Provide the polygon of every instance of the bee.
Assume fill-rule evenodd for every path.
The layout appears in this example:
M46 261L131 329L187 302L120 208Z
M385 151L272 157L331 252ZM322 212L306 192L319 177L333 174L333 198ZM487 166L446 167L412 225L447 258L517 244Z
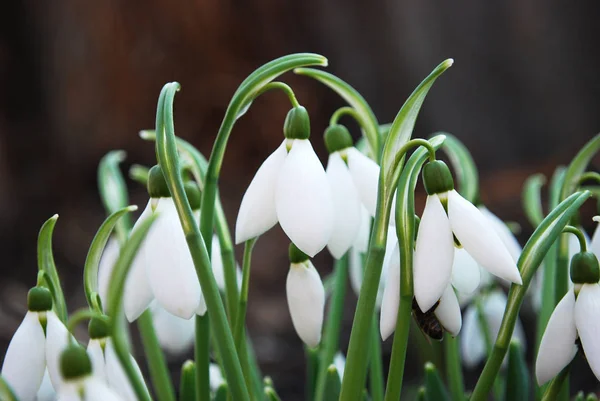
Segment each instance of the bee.
M413 316L414 319L421 331L428 337L434 340L440 341L443 339L444 329L436 317L434 313L435 310L439 304L439 301L434 304L427 312L422 312L417 303L415 298L413 298L412 306Z

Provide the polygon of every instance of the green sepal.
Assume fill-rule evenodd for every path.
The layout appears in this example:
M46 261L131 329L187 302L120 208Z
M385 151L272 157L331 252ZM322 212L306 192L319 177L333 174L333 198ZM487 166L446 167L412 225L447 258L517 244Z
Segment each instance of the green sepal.
M28 306L28 310L34 312L43 312L48 311L52 309L52 294L47 288L43 287L37 287L37 286L30 289L28 293L27 302Z
M179 401L196 401L196 367L195 362L191 360L186 360L182 366L179 393Z
M19 401L19 399L18 399L9 385L1 375L0 377L0 400L5 401Z
M426 390L427 398L431 400L442 401L451 401L450 396L435 366L430 362L425 363L425 386Z
M570 273L571 281L575 284L594 284L600 282L600 266L597 258L594 253L588 251L586 252L578 252L572 257L570 267Z
M473 204L477 204L479 200L479 185L478 172L473 159L466 146L454 136L445 132L439 132L435 134L442 134L446 136L443 148L448 157L450 162L457 177L458 191L462 196Z
M310 259L309 258L309 257L298 248L295 244L291 243L290 242L289 251L288 251L290 263L297 264L304 262Z
M441 194L450 191L454 189L454 181L451 173L446 163L440 160L436 160L426 164L423 169L422 173L423 183L426 191L428 195Z
M172 197L168 187L162 170L159 165L155 165L150 169L148 174L147 189L148 194L151 198Z
M109 321L107 315L102 317L92 317L89 322L88 327L88 334L91 339L100 339L108 337L110 334L110 326Z
M307 110L302 105L291 109L286 116L283 129L285 138L290 139L308 139L310 136L310 119Z
M197 183L191 181L187 181L184 185L185 192L192 210L199 210L201 207L201 193Z
M325 380L325 385L324 400L337 400L339 397L341 389L341 383L339 375L335 365L331 364L327 369L327 374Z
M530 399L530 390L531 386L529 380L529 374L522 347L519 341L513 339L509 345L508 364L506 379L506 387L504 392L506 401L526 401Z
M325 145L329 153L330 154L353 146L352 138L347 128L342 125L337 124L328 127L325 131L324 135L324 139Z
M92 366L91 361L85 349L77 344L71 344L61 353L60 360L60 365L62 377L67 380L80 378L92 374Z

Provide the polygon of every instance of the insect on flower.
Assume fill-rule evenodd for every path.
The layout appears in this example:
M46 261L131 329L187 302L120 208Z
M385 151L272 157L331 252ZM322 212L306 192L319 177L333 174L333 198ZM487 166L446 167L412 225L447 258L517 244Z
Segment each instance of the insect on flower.
M413 314L412 312L413 317L419 328L426 336L434 340L440 341L443 339L444 329L443 327L435 315L435 310L439 304L438 300L428 311L424 312L421 311L414 297L413 296L412 308Z

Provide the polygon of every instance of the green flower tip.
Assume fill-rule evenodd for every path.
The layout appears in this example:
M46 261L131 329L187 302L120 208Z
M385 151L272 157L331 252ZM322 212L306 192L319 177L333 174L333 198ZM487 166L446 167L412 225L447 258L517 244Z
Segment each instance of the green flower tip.
M338 372L336 366L333 364L332 364L327 368L327 372L330 374L338 374Z
M192 181L188 181L184 184L185 192L192 210L199 210L201 206L201 193L196 183Z
M426 372L427 372L431 373L436 371L436 369L435 365L431 362L426 362L424 366L425 373Z
M37 286L30 289L29 291L27 300L28 304L28 310L34 312L41 312L48 311L52 309L52 294L47 288L43 287L37 287Z
M110 332L110 327L108 317L91 317L88 327L88 333L91 339L99 339L108 337Z
M60 367L63 378L67 379L76 379L92 374L92 367L90 359L85 349L77 344L71 344L62 352L60 360Z
M152 198L171 197L164 175L160 166L155 164L149 171L147 186L147 190L150 197Z
M266 388L268 386L273 387L273 381L271 377L269 376L265 376L263 380L263 383Z
M597 258L593 252L579 252L572 257L570 269L570 276L573 283L578 284L592 284L600 282L600 266Z
M423 169L422 177L425 188L428 195L444 193L454 189L454 182L450 170L444 161L436 160L426 164Z
M310 121L308 113L306 109L302 106L298 106L291 109L288 113L285 120L284 125L284 136L289 139L308 139L310 136Z
M187 360L183 363L182 367L182 371L184 372L195 371L195 362L192 360Z
M327 149L330 154L353 146L352 138L349 132L345 126L336 124L328 127L325 131L324 135L324 139L325 143Z
M289 250L289 259L291 263L296 264L304 262L310 259L309 258L309 257L299 249L292 243L290 243Z

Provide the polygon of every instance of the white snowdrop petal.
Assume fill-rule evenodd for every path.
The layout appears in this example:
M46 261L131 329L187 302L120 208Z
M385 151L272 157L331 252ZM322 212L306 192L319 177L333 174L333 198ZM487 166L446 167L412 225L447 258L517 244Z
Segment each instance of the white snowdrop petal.
M97 377L107 383L107 378L105 365L106 365L104 353L100 340L96 339L90 339L88 344L87 351L91 361L93 376Z
M61 387L58 392L58 397L57 401L84 401L83 397L81 397L80 393L81 383L79 382L70 383L68 382Z
M220 368L218 364L213 363L209 363L209 379L211 391L216 391L221 385L226 383Z
M112 342L109 338L106 342L105 351L106 369L109 386L126 401L136 401L137 399L136 393L131 385L127 376L114 349ZM144 385L146 387L141 371L135 359L130 354L130 358L136 373Z
M448 215L453 232L462 245L477 262L491 273L517 284L522 284L522 280L517 266L506 247L494 229L490 225L488 221L477 208L461 196L454 190L448 192Z
M483 215L485 217L496 232L503 243L509 252L515 264L520 256L522 249L518 241L514 235L510 230L506 224L497 216L484 206L480 206L479 209Z
M366 208L361 203L361 210L360 214L361 216L360 227L357 235L353 244L353 247L359 251L365 253L368 251L369 241L371 230L371 222L372 218Z
M142 243L133 261L126 279L123 297L124 311L128 321L133 322L143 313L153 299L152 291L148 279L146 264L147 259L145 249L151 246L148 240L149 233ZM145 208L133 227L133 231L147 218L152 215L152 200L149 200ZM155 222L149 231L152 232L158 222Z
M335 366L341 381L343 378L345 367L346 359L342 353L338 351L334 356L333 363Z
M295 330L304 343L311 347L315 347L320 343L324 311L325 297L325 293L324 288L318 273L312 264L308 261L302 264L291 264L286 283L286 292L289 310Z
M173 315L168 312L158 304L154 304L151 308L154 326L159 343L168 353L175 355L179 355L189 350L193 344L195 329L194 319L183 319Z
M462 323L462 317L458 300L451 285L448 285L441 298L439 303L434 312L436 317L445 330L449 332L453 337L457 336L461 329Z
M386 278L388 273L389 268L394 258L394 263L399 263L399 253L397 254L395 253L398 243L396 232L394 227L390 225L388 228L388 232L386 240L386 248L383 261L376 300L376 306L380 309L382 302L383 298L385 289L387 284Z
M292 147L280 171L275 194L277 217L282 228L293 243L308 256L312 257L326 246L331 236L333 230L334 214L332 194L326 174L317 156L308 140L294 140Z
M221 291L225 290L224 270L220 244L217 235L213 234L212 242L211 247L211 262L213 274L217 283L217 285Z
M44 332L38 318L38 313L29 311L26 315L9 343L7 351L5 355L1 373L3 377L13 390L18 399L22 401L33 401L43 379L45 370L45 337Z
M348 162L348 167L353 179L363 205L364 205L371 216L375 216L377 201L378 184L380 169L379 165L374 161L361 153L353 147L346 150Z
M577 336L574 313L575 305L575 297L573 291L569 291L557 305L549 320L541 340L536 362L536 376L538 384L542 385L557 375L573 358L577 351L575 343Z
M334 211L334 222L332 234L327 246L328 249L334 258L339 259L345 254L354 242L358 233L361 223L361 203L356 189L348 169L339 152L335 152L330 154L326 172L331 189Z
M267 231L277 223L277 215L275 205L275 194L278 176L287 156L285 141L264 161L256 173L242 199L236 222L235 235L236 245L256 237Z
M486 346L485 339L480 326L478 312L475 305L471 305L466 309L465 316L460 338L461 358L465 366L469 368L474 368L486 356Z
M574 317L577 330L587 360L596 377L600 380L600 345L598 333L600 333L600 298L600 284L584 284L580 291L574 306Z
M42 382L36 396L36 401L55 401L57 397L56 391L52 385L48 372L45 370Z
M155 297L162 307L172 314L185 319L190 319L194 314L200 303L201 290L193 262L177 212L172 198L161 198L156 211L159 216L148 234L145 241L147 245L144 249L146 260L146 265L149 283Z
M597 223L590 243L589 250L595 254L597 258L600 258L600 231L598 222L600 222L600 216L594 216L593 220Z
M352 247L349 254L348 263L350 284L354 293L358 296L360 292L364 274L363 267L363 261L365 257L365 254L361 252L356 248Z
M62 353L68 345L70 340L74 340L72 336L68 332L67 328L60 320L54 312L50 311L46 313L47 320L46 331L46 364L51 381L55 389L60 389L62 384L64 383L60 369L60 357Z
M380 323L380 331L383 342L394 332L396 324L400 298L400 254L399 247L397 244L390 261L386 277L387 285L386 283L383 295L383 299L381 304Z
M415 298L422 312L426 312L439 300L451 279L453 258L454 258L454 243L449 221L438 195L427 196L425 208L421 220L417 236L413 267L414 273L414 286Z
M454 288L458 291L464 294L471 294L478 288L480 281L480 269L478 264L464 248L455 249L452 270L451 282Z
M118 258L120 251L119 243L117 239L112 237L108 240L101 257L98 269L98 291L104 308L106 311L108 304L108 293L110 278L116 262Z
M118 395L115 391L111 390L105 382L96 377L93 376L85 379L84 387L85 401L124 401L124 398Z

